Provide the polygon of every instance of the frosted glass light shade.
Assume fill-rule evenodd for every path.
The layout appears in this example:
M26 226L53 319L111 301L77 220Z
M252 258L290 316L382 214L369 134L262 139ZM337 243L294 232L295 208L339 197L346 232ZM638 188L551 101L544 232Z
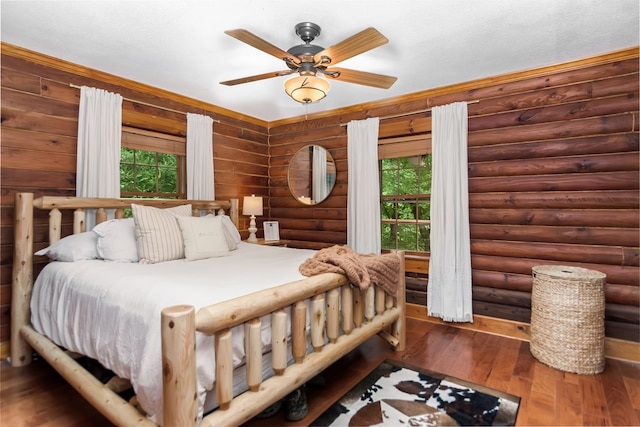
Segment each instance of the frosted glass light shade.
M299 76L287 80L284 85L287 94L296 101L305 104L316 102L324 98L327 94L330 88L330 84L327 80L314 76Z

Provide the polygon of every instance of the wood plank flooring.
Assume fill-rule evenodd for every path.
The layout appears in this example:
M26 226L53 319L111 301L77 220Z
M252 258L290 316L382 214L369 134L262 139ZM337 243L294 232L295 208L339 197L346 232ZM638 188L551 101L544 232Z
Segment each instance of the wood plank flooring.
M394 359L520 396L521 404L516 424L520 426L545 425L568 425L618 426L640 425L640 365L608 359L605 371L598 375L589 376L565 373L543 365L531 356L528 343L515 340L408 318L408 343L406 352L394 353L379 337L374 337L323 373L324 386L307 386L310 414L300 422L290 423L283 418L282 412L272 418L250 421L245 427L308 425L330 404L341 396L383 360L387 358ZM110 426L109 422L86 403L83 398L42 360L22 368L11 368L4 361L0 370L0 425L16 427L27 426Z

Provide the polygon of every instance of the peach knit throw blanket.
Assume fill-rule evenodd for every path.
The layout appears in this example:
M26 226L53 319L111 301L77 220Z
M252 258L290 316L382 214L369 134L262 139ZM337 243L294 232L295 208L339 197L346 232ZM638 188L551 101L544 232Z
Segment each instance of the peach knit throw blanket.
M299 268L300 273L306 277L329 272L344 274L353 285L357 286L362 290L366 290L371 284L382 287L386 293L395 296L397 287L398 276L400 269L400 262L398 257L392 253L380 255L358 253L346 246L336 245L318 251L315 255L302 263Z

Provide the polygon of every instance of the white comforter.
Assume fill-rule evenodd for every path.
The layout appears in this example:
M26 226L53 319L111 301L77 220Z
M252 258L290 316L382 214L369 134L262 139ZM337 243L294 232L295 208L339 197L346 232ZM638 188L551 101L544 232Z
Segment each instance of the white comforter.
M157 422L162 423L162 395L160 313L163 308L174 305L187 304L198 308L274 286L304 278L298 271L299 264L313 255L315 251L256 245L242 242L239 247L228 256L190 262L181 260L155 264L111 263L102 261L50 262L39 275L35 284L31 301L32 323L35 329L59 345L97 360L121 377L130 379L142 408ZM197 333L197 377L199 397L199 417L202 413L206 391L212 389L215 378L215 368L213 362L213 338ZM234 366L243 363L244 352L241 334L234 333Z

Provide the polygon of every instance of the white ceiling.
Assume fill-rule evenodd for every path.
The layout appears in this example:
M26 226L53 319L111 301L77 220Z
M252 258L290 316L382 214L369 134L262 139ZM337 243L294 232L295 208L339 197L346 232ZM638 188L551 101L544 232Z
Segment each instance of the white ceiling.
M266 121L270 121L384 99L460 82L574 60L639 45L639 0L328 0L308 2L296 0L161 1L155 0L103 1L17 1L1 0L1 39L5 42L194 98ZM340 63L340 67L399 77L397 82L387 90L334 81L330 92L324 100L306 107L289 98L282 87L288 76L231 86L220 85L220 81L287 69L282 61L224 34L224 30L244 28L284 50L303 42L295 34L295 24L309 20L321 26L322 32L313 43L326 48L370 26L374 27L389 39L389 43Z

